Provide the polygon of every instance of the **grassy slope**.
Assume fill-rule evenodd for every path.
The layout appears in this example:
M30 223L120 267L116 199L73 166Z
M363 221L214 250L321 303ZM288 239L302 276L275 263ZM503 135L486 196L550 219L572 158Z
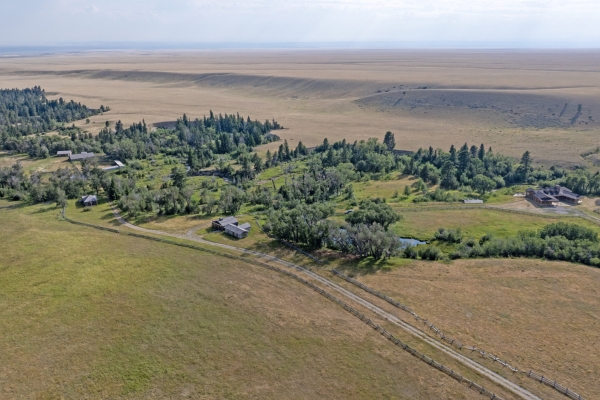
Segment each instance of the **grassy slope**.
M57 210L52 207L30 207L17 210L1 210L0 250L3 256L0 262L0 352L4 361L0 364L0 398L171 398L175 397L232 398L477 398L474 394L399 351L338 307L293 281L265 270L189 250L79 227L57 220Z

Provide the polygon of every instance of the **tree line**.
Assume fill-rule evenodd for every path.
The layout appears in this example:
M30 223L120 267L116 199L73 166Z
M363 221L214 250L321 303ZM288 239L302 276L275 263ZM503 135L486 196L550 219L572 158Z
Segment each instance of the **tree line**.
M48 100L44 90L37 85L32 88L22 89L0 89L0 143L4 149L11 150L22 136L45 132L55 129L63 124L93 116L105 111L105 107L101 105L100 109L91 109L84 105L72 101L66 101L62 98L55 100Z

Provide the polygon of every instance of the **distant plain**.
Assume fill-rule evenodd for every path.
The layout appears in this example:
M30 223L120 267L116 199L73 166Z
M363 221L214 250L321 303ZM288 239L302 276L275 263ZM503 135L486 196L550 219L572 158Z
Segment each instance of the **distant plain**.
M482 143L508 155L517 156L529 149L538 163L555 163L567 166L588 164L579 154L597 148L600 129L600 51L483 51L269 50L253 51L215 50L210 51L132 52L96 52L4 58L0 58L0 87L22 87L41 85L54 97L72 98L94 107L109 105L111 112L94 117L86 129L97 132L105 120L121 120L126 124L145 119L147 123L173 121L184 113L193 118L208 114L209 110L219 113L238 113L262 119L276 118L287 129L278 133L293 144L301 140L308 146L314 146L327 137L331 140L356 140L382 136L388 130L395 132L398 149L414 149L421 147L448 148L451 144Z

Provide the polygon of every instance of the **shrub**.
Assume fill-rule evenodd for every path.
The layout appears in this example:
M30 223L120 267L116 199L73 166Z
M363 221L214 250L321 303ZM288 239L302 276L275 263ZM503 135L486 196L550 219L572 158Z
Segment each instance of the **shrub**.
M419 247L418 254L422 259L433 260L431 261L443 259L444 258L444 254L438 247L431 245L427 245L429 246L424 246L420 248Z
M450 243L460 243L462 238L462 233L459 227L457 230L451 229L439 228L437 233L436 231L434 236L436 240L443 241Z
M416 247L412 245L408 244L403 250L402 252L405 258L416 259L418 255L418 253Z
M540 237L544 239L548 237L562 236L570 240L576 240L580 239L589 240L594 242L598 242L598 234L588 228L575 224L560 222L545 226L540 232Z

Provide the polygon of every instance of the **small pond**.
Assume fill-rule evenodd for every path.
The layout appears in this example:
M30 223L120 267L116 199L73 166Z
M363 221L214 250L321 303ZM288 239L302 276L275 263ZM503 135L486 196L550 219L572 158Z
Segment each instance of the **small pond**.
M411 238L404 238L398 237L399 241L405 246L411 245L414 246L426 244L426 242Z

